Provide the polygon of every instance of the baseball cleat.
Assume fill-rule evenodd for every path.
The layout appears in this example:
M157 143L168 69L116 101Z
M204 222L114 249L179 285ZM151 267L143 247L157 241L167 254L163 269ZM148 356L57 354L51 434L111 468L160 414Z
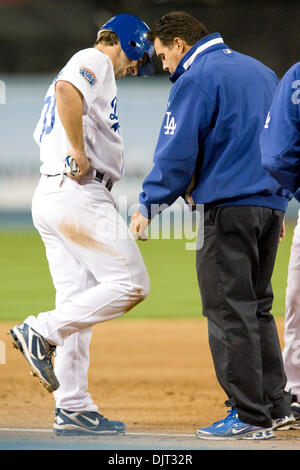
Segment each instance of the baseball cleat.
M279 431L290 430L299 430L300 428L300 404L297 400L297 397L293 395L292 398L291 409L292 415L294 418L294 420L289 422L290 423L284 423L287 425L280 427Z
M31 375L40 379L40 382L46 389L50 393L59 388L59 383L54 373L52 362L52 357L55 351L56 347L51 345L39 334L28 325L26 323L22 323L9 330L9 333L13 340L13 346L21 352L29 364L31 369Z
M291 404L291 409L292 413L295 418L295 422L292 424L290 429L300 429L300 404L297 400L297 397L293 396L293 400Z
M238 414L234 407L228 413L227 417L215 423L208 427L198 429L196 432L196 436L200 439L215 440L231 440L235 439L258 440L269 439L275 437L275 435L272 428L265 428L246 423L242 421L238 418Z
M111 421L100 414L96 412L81 412L69 411L64 409L56 408L55 411L55 417L53 430L56 435L61 436L101 435L114 434L124 434L126 427L124 423L117 421Z
M290 425L291 426L296 421L294 416L292 415L294 414L290 414L283 417L277 418L272 420L273 426L272 425L273 430L284 430L291 429Z

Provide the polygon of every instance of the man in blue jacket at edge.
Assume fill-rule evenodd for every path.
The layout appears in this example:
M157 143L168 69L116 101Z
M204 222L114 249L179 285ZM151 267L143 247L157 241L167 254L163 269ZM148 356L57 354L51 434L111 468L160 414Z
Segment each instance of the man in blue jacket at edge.
M276 90L260 139L263 166L282 186L290 191L298 202L300 202L300 61L291 67L285 74ZM283 357L284 368L287 378L286 390L290 392L292 396L291 410L296 420L284 429L300 429L300 378L299 355L300 321L300 209L294 233L289 262L286 293L284 342Z
M227 417L207 427L198 429L196 435L203 439L267 439L275 436L274 431L294 420L290 410L291 395L284 391L286 382L276 324L270 312L273 299L271 280L279 240L281 236L284 216L290 196L262 167L259 140L278 80L274 72L255 59L234 51L227 46L219 33L210 34L204 24L185 12L171 12L156 21L147 36L154 43L156 54L162 61L163 69L171 74L173 85L154 156L154 167L144 181L139 210L131 218L130 229L137 239L146 240L145 229L154 216L181 196L192 205L204 204L204 245L196 254L198 281L202 299L203 313L208 319L209 341L217 378L228 398L225 404L231 408Z

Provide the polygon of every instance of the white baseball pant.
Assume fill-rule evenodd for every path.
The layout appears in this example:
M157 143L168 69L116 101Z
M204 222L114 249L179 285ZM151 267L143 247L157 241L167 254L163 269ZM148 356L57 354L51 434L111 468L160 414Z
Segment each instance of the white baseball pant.
M89 352L92 325L118 317L132 308L147 296L149 289L149 277L140 251L125 222L116 210L112 196L103 184L93 180L81 185L67 177L58 176L52 177L42 176L33 198L32 207L33 222L40 234L45 246L50 271L56 291L56 304L54 310L39 313L37 317L30 316L24 321L53 344L58 346L54 369L61 386L54 393L57 407L75 411L97 411L98 409L87 391L88 382Z
M293 395L297 396L297 400L300 401L300 212L299 210L297 224L294 231L293 241L291 248L288 272L286 295L285 318L284 343L283 356L284 366L287 378L286 391L290 391Z

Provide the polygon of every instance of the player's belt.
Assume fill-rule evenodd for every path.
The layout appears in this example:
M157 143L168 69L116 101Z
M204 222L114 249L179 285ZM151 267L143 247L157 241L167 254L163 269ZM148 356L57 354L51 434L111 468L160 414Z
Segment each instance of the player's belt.
M110 177L109 177L107 181L104 180L105 174L98 171L96 171L96 174L94 178L97 181L101 183L105 183L105 186L110 193L111 189L112 191L113 183ZM47 177L52 177L61 176L61 174L56 174L52 175L47 175Z
M110 177L108 179L106 182L104 181L105 174L98 171L96 171L95 180L101 183L103 182L103 183L105 182L105 187L109 190L107 191L111 191L112 187L113 187L113 183Z

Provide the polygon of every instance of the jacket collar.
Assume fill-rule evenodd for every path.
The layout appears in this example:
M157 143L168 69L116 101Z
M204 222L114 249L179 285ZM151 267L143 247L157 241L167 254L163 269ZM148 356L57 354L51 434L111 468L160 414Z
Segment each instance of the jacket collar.
M193 45L189 51L183 56L178 65L174 73L170 76L170 80L174 83L191 65L197 56L206 54L208 52L218 49L227 47L224 43L222 36L218 33L213 33L206 36Z

